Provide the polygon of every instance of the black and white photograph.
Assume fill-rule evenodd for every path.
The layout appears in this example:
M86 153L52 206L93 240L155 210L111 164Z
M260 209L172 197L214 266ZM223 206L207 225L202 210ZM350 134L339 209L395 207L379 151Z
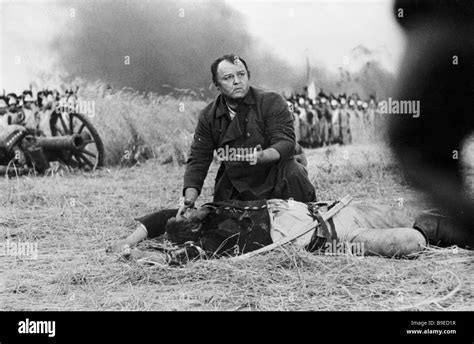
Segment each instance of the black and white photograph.
M455 321L455 315L474 311L474 3L470 0L445 1L395 0L259 0L1 0L0 13L0 312L21 317L9 328L21 339L54 338L61 325L43 318L39 314L95 312L238 312L403 313L407 320L394 335L419 341L437 337L440 342L454 343L460 334L473 341L473 330ZM21 316L22 312L42 312L34 316Z

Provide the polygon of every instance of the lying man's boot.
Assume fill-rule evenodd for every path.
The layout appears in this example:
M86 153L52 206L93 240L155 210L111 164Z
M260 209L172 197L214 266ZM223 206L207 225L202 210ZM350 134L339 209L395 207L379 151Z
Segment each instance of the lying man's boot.
M422 233L411 228L386 228L382 229L365 229L356 234L350 243L361 243L365 255L376 255L395 258L408 257L422 251L427 245L427 241Z
M437 246L449 246L456 245L465 248L474 249L474 228L462 228L461 225L456 222L455 218L436 213L426 213L423 213L418 216L415 221L414 228L422 231L427 237L429 244Z

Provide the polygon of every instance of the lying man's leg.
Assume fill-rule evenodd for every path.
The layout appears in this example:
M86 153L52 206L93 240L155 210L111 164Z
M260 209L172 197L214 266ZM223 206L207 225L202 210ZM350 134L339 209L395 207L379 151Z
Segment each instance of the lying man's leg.
M353 235L350 241L352 243L363 243L364 255L378 255L386 257L406 257L421 252L427 245L427 241L421 232L412 228L401 228L365 229L359 228Z
M129 249L147 238L148 233L146 227L141 223L134 231L133 233L128 236L124 239L118 241L110 245L106 249L106 253L126 253Z
M424 234L420 231L411 227L414 221L414 214L403 208L399 209L394 207L386 206L363 202L354 202L347 207L343 209L333 218L337 233L340 241L351 243L363 243L364 247L364 255L379 255L387 257L399 257L408 256L422 251L429 244Z
M411 227L414 217L407 209L400 209L374 204L370 202L353 201L347 206L340 210L332 219L337 239L329 240L319 249L326 251L335 250L334 244L346 244L350 246L354 243L360 243L363 250L359 253L365 255L378 255L388 257L401 257L420 252L427 244L425 237L420 231ZM304 203L275 199L268 201L272 230L272 238L274 242L296 233L301 228L306 226L314 221ZM305 247L311 251L316 248L316 242L311 242L313 232L309 232L294 241L296 245ZM331 228L332 224L327 221L327 227Z
M135 231L126 238L118 241L110 246L106 249L106 253L119 253L130 254L130 248L136 245L143 240L157 237L165 233L167 221L171 218L176 216L178 209L166 209L158 211L136 219L139 223L139 224Z

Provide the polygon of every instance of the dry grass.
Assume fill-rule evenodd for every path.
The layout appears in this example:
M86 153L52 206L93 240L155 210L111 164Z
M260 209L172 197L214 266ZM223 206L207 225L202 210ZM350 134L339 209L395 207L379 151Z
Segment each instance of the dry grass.
M92 119L107 146L108 165L133 165L129 168L115 167L87 174L76 172L49 175L45 177L27 176L19 178L0 179L0 242L38 242L38 259L2 256L0 267L0 309L5 310L380 310L474 310L472 252L454 248L432 248L411 261L369 257L313 255L290 245L243 262L232 262L226 259L193 262L183 267L152 266L121 260L117 256L104 254L106 245L130 233L134 226L133 218L161 208L176 207L181 195L183 165L198 113L204 102L150 94L143 96L126 89L109 93L103 83L87 84L77 79L82 98L96 102L96 114ZM414 211L431 207L417 196L403 180L399 170L382 142L379 128L368 129L359 121L353 124L354 145L342 147L337 146L307 151L310 178L317 188L319 200L331 200L349 194L355 197L398 206L401 202ZM210 201L217 167L213 163L199 202ZM144 161L149 156L157 159Z
M89 174L73 173L43 177L0 178L0 227L3 240L38 242L38 259L21 259L9 256L2 257L0 267L0 308L4 310L339 310L474 310L472 255L470 251L432 248L411 260L399 260L374 257L315 256L290 245L244 262L231 262L225 259L193 262L184 267L150 266L121 260L116 256L104 254L107 244L130 233L134 225L133 218L161 208L175 206L179 200L184 167L177 164L162 165L150 159L139 167L106 169ZM347 194L393 205L403 196L405 206L419 209L429 207L411 192L383 147L358 145L308 151L310 177L317 186L319 199L333 199ZM210 200L216 169L214 164L206 181L201 203Z
M77 78L70 85L79 86L79 96L82 101L94 102L95 112L88 117L97 129L104 143L106 151L106 165L124 165L129 166L150 158L155 158L166 164L173 161L184 163L197 121L199 111L203 109L206 104L204 101L196 99L185 92L179 98L168 95L161 95L151 92L144 94L129 88L114 90L108 89L106 84L100 81L93 83Z

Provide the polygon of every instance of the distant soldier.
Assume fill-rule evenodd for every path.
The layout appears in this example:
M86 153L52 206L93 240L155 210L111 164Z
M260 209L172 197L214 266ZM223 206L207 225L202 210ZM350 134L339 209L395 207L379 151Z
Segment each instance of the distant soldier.
M362 120L360 117L361 115L357 107L357 98L356 94L353 94L347 98L347 109L348 115L349 125L351 132L351 143L352 141L355 133L360 133L360 132L362 128ZM357 134L356 135L357 138Z
M5 126L15 124L22 125L24 121L24 114L22 110L20 102L20 98L14 93L9 93L5 98L5 100L7 107L4 114L0 120L2 126Z
M5 97L1 96L0 99L0 116L4 115L7 112L8 108L7 101L6 101Z
M316 105L316 100L311 100L311 103L309 107L309 112L312 116L308 116L308 119L310 127L310 133L312 145L312 147L318 147L321 145L320 128L320 122L317 114Z
M327 146L329 143L329 127L331 120L331 114L329 110L328 97L325 93L321 91L318 95L320 102L316 109L318 114L319 124L319 134L321 142L321 146Z
M362 120L362 102L360 99L359 95L355 92L351 95L349 102L349 106L354 112L354 118L357 118L357 120Z
M378 129L380 122L380 114L378 111L378 106L376 98L374 94L371 94L369 98L368 107L369 118L373 127Z
M361 99L357 99L356 104L356 114L357 118L361 120L361 121L365 121L365 112L363 106L363 102Z
M50 123L52 114L54 110L54 96L52 91L48 90L44 90L37 93L37 100L38 106L39 120L38 129L42 131L46 136L52 136L51 128Z
M330 142L333 143L341 143L341 129L340 120L341 122L340 113L340 105L335 95L331 94L330 99L331 122L330 128L329 133L330 131Z
M364 120L366 127L371 126L373 123L373 118L374 114L372 110L371 112L368 106L368 102L366 101L362 101L362 106L361 104L363 115Z
M339 99L340 107L340 121L341 143L344 144L350 144L352 143L352 139L350 119L350 111L348 105L347 98L346 100L346 95L345 93L341 95L340 95Z
M23 111L25 115L25 127L28 129L37 130L39 125L39 114L35 98L34 100L33 94L31 90L25 90L23 93Z
M18 96L14 93L8 93L6 97L8 108L7 112L14 113L18 111L20 107L20 101Z
M302 148L300 143L301 137L301 122L297 113L296 114L295 105L291 100L287 100L287 103L289 107L290 111L293 115L294 121L295 134L296 140L294 157L296 161L307 167L307 160L304 152Z

